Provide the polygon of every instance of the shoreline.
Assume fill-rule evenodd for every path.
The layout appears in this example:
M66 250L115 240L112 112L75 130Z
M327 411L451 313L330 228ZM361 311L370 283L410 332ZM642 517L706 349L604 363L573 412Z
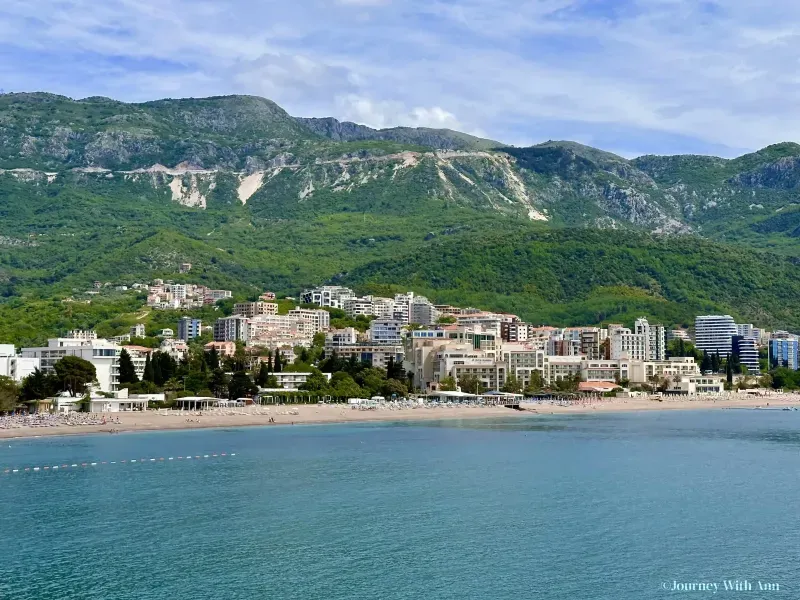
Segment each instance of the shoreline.
M616 398L566 405L543 403L523 403L520 410L501 407L425 407L396 409L354 410L346 405L279 405L246 408L235 410L214 410L201 413L183 413L176 411L152 411L102 414L109 420L120 420L101 425L24 426L0 429L0 439L26 439L59 436L122 433L141 431L167 431L256 426L322 424L463 419L512 418L552 415L681 410L745 409L790 407L800 409L800 394L776 394L760 397L731 397L690 400L686 399L666 399L662 401L643 399L626 399Z

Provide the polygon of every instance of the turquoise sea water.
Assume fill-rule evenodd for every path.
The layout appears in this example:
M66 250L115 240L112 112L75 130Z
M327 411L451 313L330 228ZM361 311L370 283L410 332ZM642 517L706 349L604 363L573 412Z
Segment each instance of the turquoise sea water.
M367 599L588 599L631 600L696 597L800 598L800 529L797 506L800 495L800 412L719 411L550 417L488 421L276 427L13 440L0 443L0 469L227 452L234 457L122 464L0 475L0 599ZM719 583L719 592L671 590L673 583ZM749 580L752 590L725 592L724 580ZM774 589L759 592L758 581Z

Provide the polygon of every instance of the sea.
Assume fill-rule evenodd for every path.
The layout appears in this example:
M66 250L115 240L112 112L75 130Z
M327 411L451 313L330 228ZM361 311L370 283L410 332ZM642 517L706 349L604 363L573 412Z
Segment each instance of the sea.
M0 440L0 599L79 600L361 599L622 600L725 597L744 598L800 598L800 412L721 410L538 416L504 419L261 427Z

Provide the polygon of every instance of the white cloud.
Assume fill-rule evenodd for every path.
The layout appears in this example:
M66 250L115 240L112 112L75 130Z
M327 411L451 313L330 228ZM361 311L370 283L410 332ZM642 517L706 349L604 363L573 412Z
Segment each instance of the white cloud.
M800 94L795 47L800 36L800 6L776 0L750 1L632 0L622 3L601 3L578 0L403 0L301 0L292 4L281 0L228 0L225 4L204 0L76 0L57 4L50 0L5 0L0 6L0 34L4 33L7 59L0 64L0 86L9 89L45 89L78 96L102 94L135 101L154 97L246 93L268 96L296 115L337 117L379 127L400 125L442 127L484 132L490 137L518 144L565 137L621 146L623 135L631 152L693 148L731 153L787 139L800 139Z
M375 128L381 128L402 126L459 129L463 127L454 114L438 106L426 107L415 107L408 109L403 103L394 101L375 101L366 97L354 95L339 96L336 101L337 113L342 119L366 125Z

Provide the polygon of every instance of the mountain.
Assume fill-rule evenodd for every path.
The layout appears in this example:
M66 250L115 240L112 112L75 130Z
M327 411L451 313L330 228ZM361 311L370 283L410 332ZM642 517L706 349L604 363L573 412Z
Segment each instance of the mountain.
M378 140L420 145L438 149L451 150L489 150L498 149L506 145L496 141L480 138L467 134L447 129L416 128L400 127L381 129L376 129L350 122L341 122L333 117L325 118L297 118L297 121L319 135L337 141L349 141Z
M418 288L434 299L514 310L530 320L569 324L626 318L640 310L669 323L688 323L695 313L721 311L767 326L800 327L800 321L786 308L796 288L800 230L800 146L784 142L732 160L702 156L644 156L632 160L570 141L552 141L521 149L447 130L400 128L377 130L335 119L297 119L269 100L244 95L128 104L105 98L73 99L42 93L0 95L0 293L8 299L0 314L12 329L0 331L13 338L19 299L78 296L95 280L128 283L159 277L209 283L247 296L265 288L286 293L328 281L345 281L366 290L398 284ZM189 275L176 274L181 261L195 264Z

